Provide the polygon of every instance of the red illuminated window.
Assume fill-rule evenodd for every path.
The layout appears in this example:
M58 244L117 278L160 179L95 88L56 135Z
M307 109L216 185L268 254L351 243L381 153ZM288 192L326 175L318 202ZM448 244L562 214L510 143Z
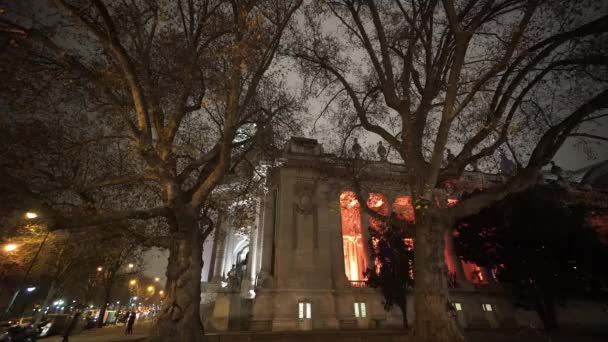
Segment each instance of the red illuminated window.
M370 193L367 203L368 207L373 211L378 214L384 216L389 216L389 206L387 197L383 194L377 193ZM377 219L370 216L369 221L370 226L375 229L379 229L385 224L381 219Z
M400 196L395 199L395 201L393 205L393 209L396 213L397 217L403 220L407 220L409 222L415 222L415 217L413 205L411 196Z
M341 193L340 198L341 217L345 270L346 276L351 281L359 281L364 280L363 273L366 269L367 265L367 259L364 248L365 241L362 232L362 225L360 204L353 192L348 191Z

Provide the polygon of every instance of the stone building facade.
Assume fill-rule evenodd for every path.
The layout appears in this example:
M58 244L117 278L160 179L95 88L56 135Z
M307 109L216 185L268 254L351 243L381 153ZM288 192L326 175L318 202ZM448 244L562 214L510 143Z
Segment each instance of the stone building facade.
M366 204L378 212L394 210L407 219L413 212L405 178L405 167L384 161L341 159L323 152L322 146L312 139L292 138L285 148L279 165L264 174L266 185L256 200L255 220L248 229L232 226L234 214L223 218L220 228L206 246L202 307L206 326L210 330L257 330L370 329L402 325L400 309L385 313L382 298L378 291L365 286L363 271L375 262L370 259L368 226L375 224L361 207L351 188L353 168L365 169L365 184L371 195ZM454 279L450 295L459 323L467 327L505 327L515 325L514 310L508 298L485 269L463 262L454 254L452 236L445 235L446 268ZM501 176L469 172L464 175L462 183L485 187L502 181ZM457 200L458 192L449 190L437 190L437 197L443 206ZM408 302L408 320L414 317L412 298Z

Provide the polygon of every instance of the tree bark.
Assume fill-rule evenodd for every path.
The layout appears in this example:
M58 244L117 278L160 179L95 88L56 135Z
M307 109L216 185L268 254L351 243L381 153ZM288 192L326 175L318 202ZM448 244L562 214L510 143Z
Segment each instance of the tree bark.
M407 314L407 306L406 302L402 302L404 303L397 303L397 305L400 309L402 313L403 324L403 328L406 329L410 328L409 327L409 324Z
M152 329L149 341L176 342L199 342L204 340L204 330L200 317L201 274L202 264L202 246L201 235L197 224L194 208L184 208L176 211L176 220L179 231L176 237L171 243L165 290L165 297L160 314Z
M548 293L544 293L536 285L536 299L537 297L536 309L537 313L543 324L544 330L548 332L553 331L558 329L557 315L556 310L554 296Z
M100 308L99 314L99 318L97 322L97 326L98 328L102 328L103 327L104 317L107 310L108 302L110 299L111 292L111 288L112 284L110 286L106 288L104 292L104 296L102 304Z
M419 342L463 342L465 338L458 324L449 301L447 279L443 251L444 243L443 236L444 230L442 225L437 222L428 214L427 209L416 209L416 231L414 268L415 276L415 306L414 341Z

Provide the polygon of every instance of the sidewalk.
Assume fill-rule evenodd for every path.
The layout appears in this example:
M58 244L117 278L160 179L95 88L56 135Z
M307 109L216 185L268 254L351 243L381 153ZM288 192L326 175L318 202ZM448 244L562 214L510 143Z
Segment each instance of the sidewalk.
M141 341L148 335L151 324L151 322L147 321L145 322L137 322L133 327L133 335L124 335L125 326L111 326L83 331L82 333L68 337L70 342L111 342L134 341ZM62 336L53 336L53 337L42 339L39 341L50 342L62 342Z

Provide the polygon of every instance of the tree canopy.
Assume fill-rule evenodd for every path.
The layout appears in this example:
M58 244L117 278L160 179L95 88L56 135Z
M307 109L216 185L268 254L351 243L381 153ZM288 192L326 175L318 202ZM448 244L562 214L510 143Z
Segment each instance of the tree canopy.
M597 296L608 283L608 273L603 263L608 257L608 246L602 242L590 219L590 214L593 210L593 204L589 203L572 202L572 196L569 191L554 184L536 186L520 193L511 195L474 215L460 220L457 225L455 244L457 252L465 261L474 263L493 271L497 279L513 292L517 304L526 308L536 310L548 331L557 327L556 305L569 296Z

